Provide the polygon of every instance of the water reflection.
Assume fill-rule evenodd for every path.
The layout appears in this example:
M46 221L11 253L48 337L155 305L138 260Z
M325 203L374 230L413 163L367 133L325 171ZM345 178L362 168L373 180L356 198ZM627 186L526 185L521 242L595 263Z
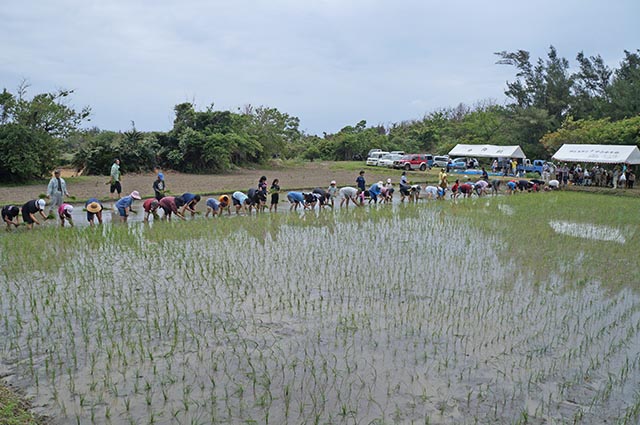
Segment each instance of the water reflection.
M626 242L625 236L621 230L614 227L603 225L598 225L587 223L579 223L566 221L552 220L548 223L556 233L571 236L595 240L616 242L622 244Z

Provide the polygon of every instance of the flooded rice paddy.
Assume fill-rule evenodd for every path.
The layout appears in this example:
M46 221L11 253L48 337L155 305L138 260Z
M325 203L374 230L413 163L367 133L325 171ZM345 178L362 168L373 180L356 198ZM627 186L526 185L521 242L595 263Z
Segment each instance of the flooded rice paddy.
M637 219L635 200L621 200L623 207L609 208L593 196L538 194L507 198L392 206L216 220L74 229L53 228L1 237L0 334L0 376L23 389L39 413L51 416L53 423L140 424L279 423L637 423L640 412L640 315L638 249ZM625 238L579 237L582 225L596 226L588 235L621 231ZM570 212L580 202L581 214Z

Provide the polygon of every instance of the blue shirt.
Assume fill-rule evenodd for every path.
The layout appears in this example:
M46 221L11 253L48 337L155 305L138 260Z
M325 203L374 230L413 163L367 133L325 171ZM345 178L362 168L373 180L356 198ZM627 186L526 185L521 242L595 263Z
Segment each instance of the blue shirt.
M211 208L215 211L217 211L219 208L220 202L213 198L209 198L210 199L207 199L206 205Z
M287 194L287 198L291 201L296 202L304 202L304 197L302 193L300 192L290 192Z
M195 195L191 193L184 193L180 198L182 199L183 203L183 205L187 205L192 201L195 199Z
M98 203L102 208L102 203L96 198L90 198L86 201L85 206L85 208L90 204L94 202Z
M369 190L370 194L379 195L381 191L380 186L376 183L372 185Z
M115 203L116 208L130 208L133 202L133 198L130 196L126 196L118 200L116 204Z
M363 176L358 176L356 180L356 181L358 188L362 190L363 192L365 189L365 180Z

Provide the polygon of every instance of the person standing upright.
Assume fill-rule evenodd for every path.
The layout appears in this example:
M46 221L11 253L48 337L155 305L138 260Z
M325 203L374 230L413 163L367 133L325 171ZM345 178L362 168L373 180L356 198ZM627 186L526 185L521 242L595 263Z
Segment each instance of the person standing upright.
M50 214L55 210L62 205L64 200L64 196L69 196L64 179L60 177L60 171L61 170L57 169L54 171L54 175L49 182L47 190L47 198L50 199L49 211L48 214Z
M366 189L366 184L364 176L365 172L366 171L361 170L359 173L359 175L356 179L357 188L362 192L364 192Z
M122 189L120 179L120 160L116 158L111 168L110 173L110 198L113 199L114 197L114 193L117 192L118 196L118 200L121 196Z
M153 188L155 195L155 199L159 201L165 196L166 189L165 185L164 176L164 174L160 172L157 175L157 179L155 180L153 184Z

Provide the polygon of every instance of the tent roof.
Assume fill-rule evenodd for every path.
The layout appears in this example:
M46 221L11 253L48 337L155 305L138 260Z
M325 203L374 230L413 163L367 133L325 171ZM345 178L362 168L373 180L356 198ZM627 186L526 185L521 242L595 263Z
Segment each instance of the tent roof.
M449 153L450 156L479 157L502 158L526 158L526 157L520 146L475 145L457 144Z
M640 164L640 151L636 145L607 145L575 144L564 144L553 156L552 158L559 161L574 162L599 163L606 163L615 164L619 163Z

